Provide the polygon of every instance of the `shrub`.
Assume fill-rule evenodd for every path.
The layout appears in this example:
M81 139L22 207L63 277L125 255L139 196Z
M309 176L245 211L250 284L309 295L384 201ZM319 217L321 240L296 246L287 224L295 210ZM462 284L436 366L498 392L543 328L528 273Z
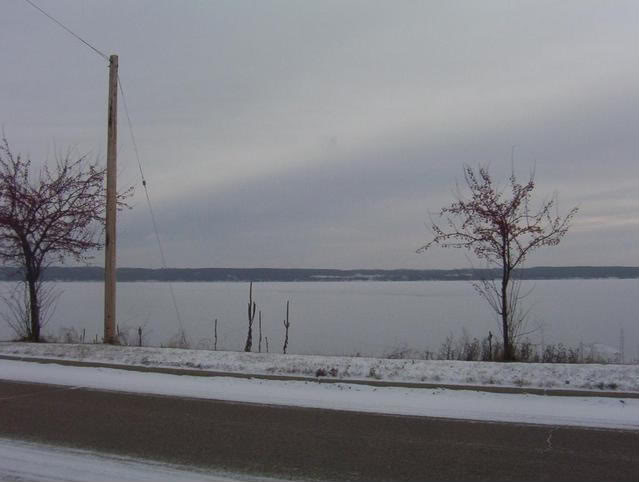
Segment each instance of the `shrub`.
M568 360L567 348L564 344L560 342L557 346L556 361L558 363L566 363Z
M545 347L542 357L542 362L545 363L554 363L556 359L556 349L554 344L550 344Z
M489 339L489 337L486 337L482 339L481 344L481 360L484 361L492 361L491 343Z
M472 342L471 342L465 346L465 360L470 361L474 361L479 360L480 356L480 343L477 338L473 338Z
M190 348L190 344L186 336L185 331L181 330L174 335L170 338L165 347L172 348L181 348L186 349Z
M579 363L580 357L580 350L578 349L574 349L572 347L568 348L568 363Z
M533 351L533 347L530 341L527 338L525 341L517 346L516 352L516 356L517 360L525 362L530 361L532 357Z
M407 344L404 343L395 347L389 352L383 355L384 358L391 359L405 359L410 357L412 350L408 348Z
M439 359L447 360L451 360L455 359L454 340L454 336L451 332L447 337L440 347L438 355Z

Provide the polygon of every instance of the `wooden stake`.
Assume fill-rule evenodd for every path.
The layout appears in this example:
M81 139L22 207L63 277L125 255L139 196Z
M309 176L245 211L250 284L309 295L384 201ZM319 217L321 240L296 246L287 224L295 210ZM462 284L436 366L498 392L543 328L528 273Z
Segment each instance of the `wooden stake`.
M289 336L288 336L290 324L289 319L289 305L290 301L287 301L286 308L286 318L283 322L285 329L285 339L283 347L283 354L287 353L288 342Z
M261 309L258 313L258 321L259 331L259 335L258 352L262 353L261 352L262 342L262 314Z
M117 164L117 94L118 70L118 55L111 55L109 66L108 126L107 153L107 188L106 211L105 252L105 280L104 311L104 343L113 344L116 340L115 330L116 322L115 318L116 302L116 200L117 188L116 184Z

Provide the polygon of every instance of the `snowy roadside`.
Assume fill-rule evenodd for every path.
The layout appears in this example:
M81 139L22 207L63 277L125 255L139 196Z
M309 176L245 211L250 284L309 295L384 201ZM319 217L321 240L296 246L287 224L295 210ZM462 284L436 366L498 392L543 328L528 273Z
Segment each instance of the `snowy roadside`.
M376 358L271 354L144 347L132 347L95 344L38 344L1 342L0 355L67 360L134 366L176 368L183 368L240 374L316 377L345 381L352 380L368 380L453 385L584 390L604 390L610 392L639 392L639 365L498 363L431 360L380 359Z
M54 384L64 386L157 395L220 400L239 402L401 415L534 424L578 426L632 430L639 430L639 398L571 397L479 392L471 390L422 389L395 387L377 387L345 383L321 384L311 382L180 375L152 373L106 368L66 366L50 363L44 364L18 361L0 360L0 380L19 381Z
M195 471L191 468L186 468L127 457L106 455L88 451L5 439L0 439L0 480L12 480L28 482L63 481L71 482L112 481L158 482L181 481L238 482L276 482L276 479L258 478L234 474L213 474Z

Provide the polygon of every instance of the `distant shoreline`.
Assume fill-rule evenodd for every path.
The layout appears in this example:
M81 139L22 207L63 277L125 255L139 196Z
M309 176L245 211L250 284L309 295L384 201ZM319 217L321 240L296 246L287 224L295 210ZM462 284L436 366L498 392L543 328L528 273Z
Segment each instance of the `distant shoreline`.
M279 268L172 268L162 269L130 268L124 267L117 270L117 279L121 282L153 281L158 282L335 282L362 281L468 281L484 279L498 279L501 273L495 269L416 270L407 269L384 270L372 269L346 270L329 269ZM621 266L591 266L543 267L518 269L516 276L524 280L600 279L639 279L639 267ZM44 278L48 280L67 281L103 281L105 271L100 267L66 267L52 266L45 271ZM0 281L15 281L21 278L20 270L9 267L0 267Z

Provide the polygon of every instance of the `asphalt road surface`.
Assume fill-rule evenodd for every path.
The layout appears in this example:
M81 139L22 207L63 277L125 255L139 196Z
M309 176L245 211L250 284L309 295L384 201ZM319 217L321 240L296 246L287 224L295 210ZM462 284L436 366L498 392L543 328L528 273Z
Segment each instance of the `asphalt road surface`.
M47 443L226 471L273 476L294 480L304 479L381 481L386 480L579 480L639 480L639 431L629 431L529 425L384 415L130 394L37 384L0 381L0 437Z

